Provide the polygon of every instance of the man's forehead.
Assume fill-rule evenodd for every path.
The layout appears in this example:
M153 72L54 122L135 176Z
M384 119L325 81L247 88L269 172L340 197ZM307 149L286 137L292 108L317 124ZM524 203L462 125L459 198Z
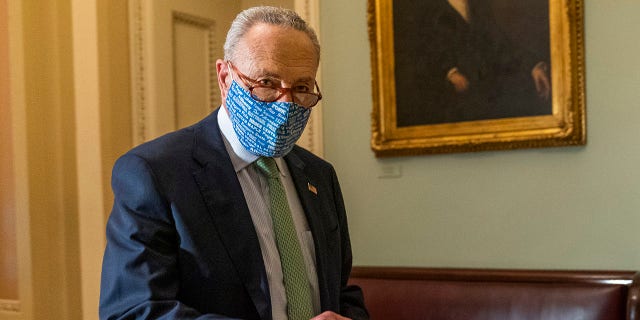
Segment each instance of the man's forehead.
M244 72L251 76L267 76L287 80L295 81L314 80L318 66L318 58L311 41L305 33L297 30L277 26L265 25L259 27L253 26L238 44L235 64Z
M282 55L288 58L305 58L318 60L318 53L311 39L308 34L302 31L287 27L262 23L260 23L250 28L239 41L239 46L243 48L246 53L278 56Z

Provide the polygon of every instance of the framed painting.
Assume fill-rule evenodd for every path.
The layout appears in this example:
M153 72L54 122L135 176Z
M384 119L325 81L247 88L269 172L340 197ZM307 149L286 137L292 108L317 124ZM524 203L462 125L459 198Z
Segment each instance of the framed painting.
M373 104L371 146L377 157L559 146L580 145L586 144L583 0L426 0L420 1L368 0L368 17L371 52Z

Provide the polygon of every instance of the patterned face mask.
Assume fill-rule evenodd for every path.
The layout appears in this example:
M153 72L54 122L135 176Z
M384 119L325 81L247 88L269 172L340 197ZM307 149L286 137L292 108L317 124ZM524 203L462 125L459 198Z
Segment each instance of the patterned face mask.
M306 125L312 109L300 106L292 102L263 102L253 99L248 90L244 89L233 80L225 101L233 127L242 145L251 153L259 156L274 157L281 157L287 154L292 148L301 135Z

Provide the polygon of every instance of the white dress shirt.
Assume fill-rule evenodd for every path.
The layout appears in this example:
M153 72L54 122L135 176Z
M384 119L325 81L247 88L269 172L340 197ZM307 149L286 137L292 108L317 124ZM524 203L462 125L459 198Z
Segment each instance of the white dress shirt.
M239 141L225 107L221 105L218 115L218 121L225 144L244 194L259 241L261 251L267 274L271 299L273 319L287 319L286 298L280 259L277 247L270 213L268 183L266 178L251 164L260 157L247 151ZM306 217L285 161L281 158L274 158L280 173L280 178L283 184L296 229L307 271L311 292L314 314L320 314L320 301L315 256L315 249L312 235L307 222Z

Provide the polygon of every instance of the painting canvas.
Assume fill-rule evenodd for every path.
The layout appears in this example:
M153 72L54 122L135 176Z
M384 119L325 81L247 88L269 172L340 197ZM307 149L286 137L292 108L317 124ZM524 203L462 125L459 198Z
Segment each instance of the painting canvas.
M412 2L395 0L369 0L369 27L371 44L374 103L372 133L372 147L378 156L471 151L557 145L577 145L585 143L584 118L584 89L582 30L582 4L578 1L563 2L539 0L428 0Z

